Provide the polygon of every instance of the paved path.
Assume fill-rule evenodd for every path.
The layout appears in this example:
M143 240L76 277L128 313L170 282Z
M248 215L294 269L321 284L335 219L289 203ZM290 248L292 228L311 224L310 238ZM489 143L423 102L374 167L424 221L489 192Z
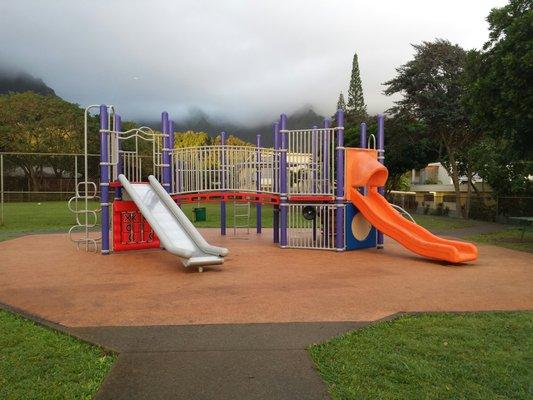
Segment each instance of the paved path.
M210 399L224 400L243 399L258 400L329 399L326 386L315 370L307 350L310 345L326 341L331 338L368 325L368 322L296 323L274 324L241 324L125 327L95 327L71 328L42 319L0 303L0 308L19 313L39 323L119 353L118 359L95 397L96 400L179 399L196 400Z
M261 324L130 327L119 327L77 328L70 330L77 336L121 352L118 361L105 381L96 398L101 399L286 399L328 399L326 387L314 369L307 350L310 344L321 342L350 330L362 327L366 323L346 322L341 323Z

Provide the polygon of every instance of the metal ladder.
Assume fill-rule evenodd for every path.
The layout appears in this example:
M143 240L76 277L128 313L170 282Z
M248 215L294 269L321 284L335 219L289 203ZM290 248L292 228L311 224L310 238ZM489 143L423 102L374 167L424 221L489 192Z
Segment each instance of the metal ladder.
M246 228L246 233L249 234L250 232L250 210L251 212L250 202L245 203L241 203L234 201L233 204L233 229L234 235L237 235L237 228ZM242 224L238 224L238 219L240 218L244 220ZM246 224L243 224L245 220Z
M67 206L70 211L75 214L76 220L76 224L69 229L68 234L70 240L76 244L78 249L82 246L88 251L92 250L96 253L102 240L101 235L93 230L98 224L98 215L101 211L101 207L93 208L89 208L89 202L99 202L100 198L97 194L97 188L96 183L89 181L84 181L77 184L75 190L75 195L69 199Z

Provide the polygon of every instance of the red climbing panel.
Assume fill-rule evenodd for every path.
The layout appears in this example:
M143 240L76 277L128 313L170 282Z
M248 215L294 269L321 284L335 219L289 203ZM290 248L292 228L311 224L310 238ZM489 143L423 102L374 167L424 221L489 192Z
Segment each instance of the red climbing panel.
M160 244L158 238L148 223L144 218L133 201L115 201L113 204L113 247L114 251L136 250L140 249L159 248Z

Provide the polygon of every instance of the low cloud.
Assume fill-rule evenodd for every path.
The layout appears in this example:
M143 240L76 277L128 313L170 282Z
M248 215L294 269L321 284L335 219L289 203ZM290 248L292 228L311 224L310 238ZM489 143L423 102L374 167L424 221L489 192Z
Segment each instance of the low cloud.
M413 52L410 44L437 38L446 38L467 48L480 47L487 38L486 16L492 7L501 6L505 1L492 0L432 2L427 1L393 2L383 0L370 2L281 0L277 1L219 1L215 0L74 2L66 0L49 1L5 1L0 7L3 22L0 26L0 60L10 60L10 66L22 69L43 80L65 99L82 104L109 103L116 104L126 118L135 119L155 118L164 109L177 119L187 116L191 109L200 109L212 116L247 124L273 120L281 112L290 112L309 102L319 113L332 114L340 91L347 91L353 53L358 52L365 97L370 112L375 113L389 108L393 100L382 94L382 83L394 76L396 67L409 60Z

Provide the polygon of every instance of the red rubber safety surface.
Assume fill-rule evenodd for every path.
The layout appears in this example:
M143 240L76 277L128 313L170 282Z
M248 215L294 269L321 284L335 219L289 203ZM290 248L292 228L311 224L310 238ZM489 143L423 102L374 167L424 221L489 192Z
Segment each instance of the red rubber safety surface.
M202 324L281 322L355 321L374 320L401 311L464 311L533 309L533 254L484 245L479 246L479 258L475 262L458 266L452 266L415 256L387 238L384 250L371 249L349 252L342 252L282 249L271 243L272 231L266 228L263 234L220 237L217 229L201 229L209 243L229 248L230 252L222 266L199 273L193 269L184 269L177 257L158 249L116 253L106 256L77 250L65 234L27 236L0 243L0 301L46 319L71 326Z

